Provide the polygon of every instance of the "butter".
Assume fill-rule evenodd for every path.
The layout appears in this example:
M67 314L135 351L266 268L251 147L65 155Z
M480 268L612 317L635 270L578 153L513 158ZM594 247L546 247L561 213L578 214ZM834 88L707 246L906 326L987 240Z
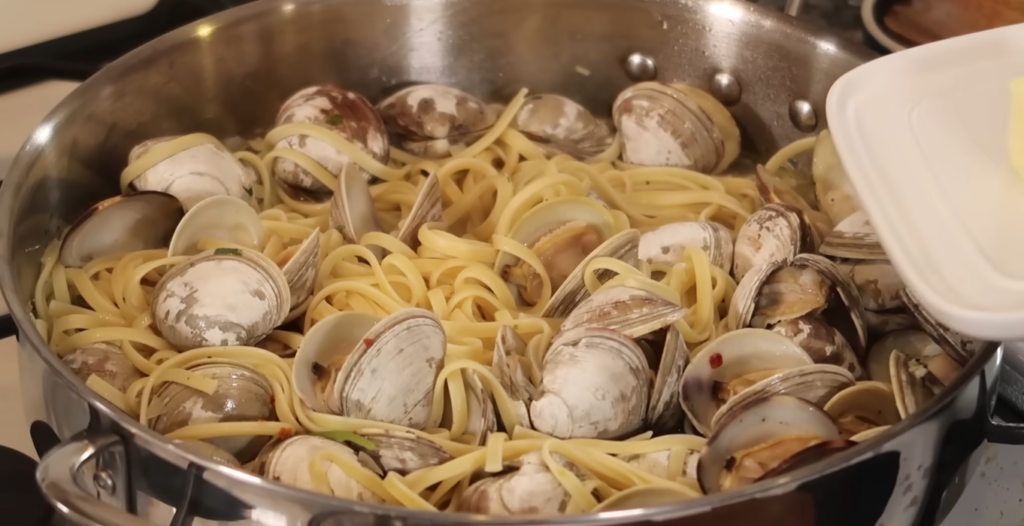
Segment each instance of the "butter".
M1024 76L1010 82L1011 97L1009 143L1009 155L1011 168L1016 172L1019 177L1024 178Z

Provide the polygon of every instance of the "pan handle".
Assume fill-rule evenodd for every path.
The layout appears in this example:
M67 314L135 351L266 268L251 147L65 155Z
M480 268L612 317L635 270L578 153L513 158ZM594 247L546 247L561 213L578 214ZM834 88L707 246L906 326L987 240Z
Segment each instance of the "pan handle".
M1024 341L1017 341L1003 343L1003 359L999 373L999 395L1002 402L1020 413L1024 413ZM1024 445L1024 424L1016 423L999 422L989 417L986 428L986 438L989 442L1008 445Z
M96 491L116 492L115 480L108 472L96 471L92 477L88 476L86 467L93 463L102 455L123 446L121 439L112 433L99 433L72 440L53 448L40 460L36 477L43 494L56 510L75 523L84 526L155 526L147 521L97 497ZM92 494L85 489L92 488Z

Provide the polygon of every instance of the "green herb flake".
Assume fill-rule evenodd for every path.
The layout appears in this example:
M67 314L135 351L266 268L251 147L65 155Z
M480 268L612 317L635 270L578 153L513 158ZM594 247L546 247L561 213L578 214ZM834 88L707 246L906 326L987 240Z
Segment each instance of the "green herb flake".
M244 189L245 191L250 197L253 196L253 188L251 187L245 187Z
M343 117L339 114L332 114L325 121L327 125L333 126L337 126L343 123Z
M337 231L343 235L345 235L346 231L346 229L344 225L340 225L335 228Z
M375 450L377 446L375 443L368 438L357 434L345 431L326 431L324 432L316 433L316 435L325 438L341 443L348 442L368 450Z
M238 249L234 248L218 248L214 250L214 255L227 255L240 256L242 252Z

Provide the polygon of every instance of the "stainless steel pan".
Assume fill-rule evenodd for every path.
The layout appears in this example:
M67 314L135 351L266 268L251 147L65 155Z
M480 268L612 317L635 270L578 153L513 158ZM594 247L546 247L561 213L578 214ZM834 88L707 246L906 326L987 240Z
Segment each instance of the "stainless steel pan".
M41 123L15 160L0 194L0 284L21 331L21 377L34 437L53 430L63 442L42 459L38 478L45 492L64 514L85 525L130 526L161 524L368 525L415 526L482 522L478 517L420 513L338 500L293 489L214 465L177 448L104 402L62 366L30 321L30 299L42 248L91 203L117 193L117 176L132 145L147 137L203 131L221 137L251 137L268 130L281 99L310 83L337 82L374 98L406 82L440 82L502 101L522 87L567 95L594 109L608 108L615 94L631 82L654 76L696 84L725 100L744 130L746 143L765 155L794 139L825 127L823 107L828 89L837 78L873 55L787 16L734 0L265 0L214 16L155 40L102 70L68 97ZM980 354L962 379L928 409L899 424L883 437L805 470L742 490L666 508L544 520L544 524L589 525L622 523L844 525L933 523L956 497L957 491L943 492L984 438L1024 443L1024 433L988 421L1002 351L992 347ZM531 521L505 520L500 524L525 524Z

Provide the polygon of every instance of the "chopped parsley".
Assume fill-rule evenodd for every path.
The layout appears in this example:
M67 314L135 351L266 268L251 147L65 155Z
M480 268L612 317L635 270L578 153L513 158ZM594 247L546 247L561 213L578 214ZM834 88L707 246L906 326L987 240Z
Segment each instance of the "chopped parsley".
M361 447L367 450L376 450L376 444L368 438L357 434L345 431L326 431L324 432L316 433L316 435L325 438L341 443L348 442Z
M238 249L234 248L218 248L214 250L214 255L227 255L240 256L242 252Z
M337 225L339 226L335 227L336 230L343 235L347 234L346 233L346 229L344 225Z
M338 126L344 122L343 117L339 114L332 114L325 120L326 124L333 126Z

